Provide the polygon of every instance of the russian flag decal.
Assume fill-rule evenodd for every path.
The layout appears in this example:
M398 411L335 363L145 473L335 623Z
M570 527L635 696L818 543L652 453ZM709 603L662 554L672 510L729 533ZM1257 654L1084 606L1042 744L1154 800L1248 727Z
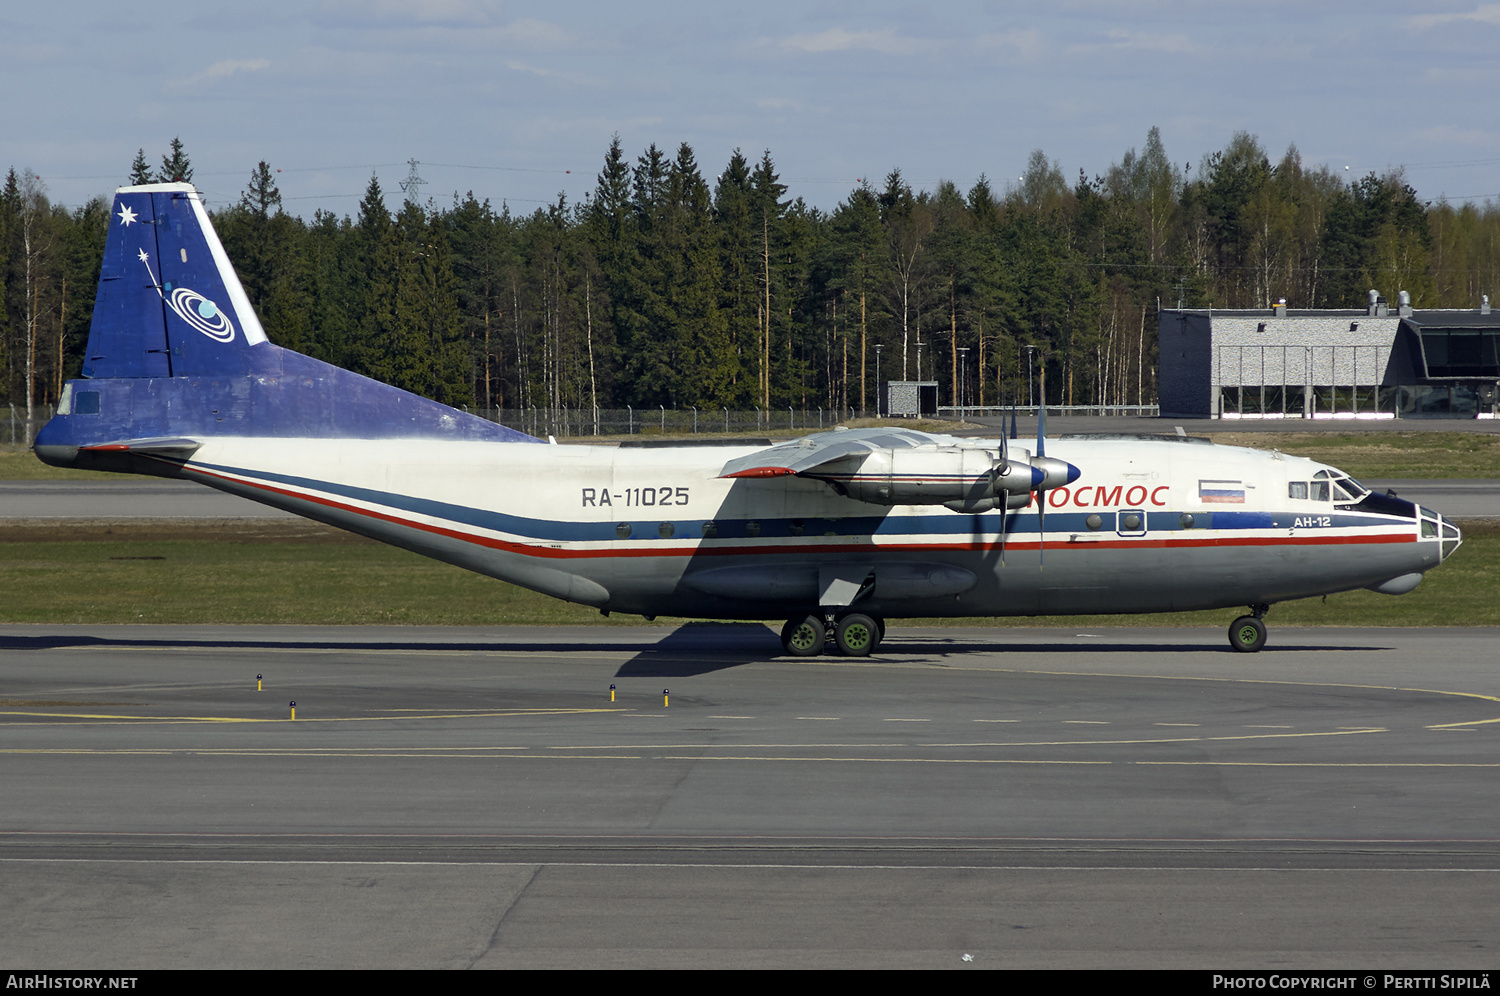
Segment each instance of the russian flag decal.
M1199 480L1199 496L1201 501L1205 503L1226 503L1243 504L1245 500L1245 491L1243 483L1238 481Z

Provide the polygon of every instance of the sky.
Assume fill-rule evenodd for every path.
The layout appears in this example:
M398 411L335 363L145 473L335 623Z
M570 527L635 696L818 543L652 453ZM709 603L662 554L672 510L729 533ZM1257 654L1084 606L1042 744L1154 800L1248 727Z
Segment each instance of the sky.
M1423 200L1500 201L1500 130L1491 96L1500 90L1500 2L1220 2L1055 0L1046 4L947 2L939 4L766 0L748 4L485 0L271 0L235 5L54 0L0 8L0 164L39 175L52 201L74 207L125 182L138 148L155 167L179 136L211 207L236 202L258 160L270 163L289 212L352 214L373 173L394 208L415 159L420 199L444 206L466 191L519 214L590 193L614 134L632 161L653 142L671 155L686 141L710 184L738 148L754 161L768 149L790 194L828 212L863 180L878 188L895 167L918 190L948 178L966 191L982 173L1003 193L1039 148L1069 176L1102 174L1157 126L1169 158L1194 171L1239 130L1256 135L1274 163L1294 144L1308 166L1326 165L1353 178L1400 167Z

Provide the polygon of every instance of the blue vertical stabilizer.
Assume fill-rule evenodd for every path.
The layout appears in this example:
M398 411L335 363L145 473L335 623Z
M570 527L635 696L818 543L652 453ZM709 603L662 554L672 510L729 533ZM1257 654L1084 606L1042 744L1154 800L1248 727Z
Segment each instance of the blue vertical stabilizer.
M90 378L165 377L246 373L255 368L255 346L270 345L206 213L200 194L188 183L172 183L120 189L115 198L83 373Z
M115 195L82 379L67 384L56 415L36 436L36 453L49 462L79 467L78 450L130 441L201 440L214 436L387 439L412 438L535 441L527 435L270 343L211 223L200 194L188 183L165 183L118 189Z

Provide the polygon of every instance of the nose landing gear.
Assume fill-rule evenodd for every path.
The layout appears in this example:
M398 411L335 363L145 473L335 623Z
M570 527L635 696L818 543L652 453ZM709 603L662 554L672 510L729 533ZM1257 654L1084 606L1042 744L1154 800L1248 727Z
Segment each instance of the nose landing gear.
M1267 628L1262 620L1269 609L1269 604L1257 604L1250 607L1252 614L1238 618L1229 626L1228 637L1230 645L1235 652L1250 653L1258 652L1264 647L1267 637Z
M792 617L782 629L782 643L787 654L794 656L815 656L823 652L830 636L839 653L851 657L868 656L877 648L884 634L884 623L877 618L858 612L850 612L833 619L814 614Z

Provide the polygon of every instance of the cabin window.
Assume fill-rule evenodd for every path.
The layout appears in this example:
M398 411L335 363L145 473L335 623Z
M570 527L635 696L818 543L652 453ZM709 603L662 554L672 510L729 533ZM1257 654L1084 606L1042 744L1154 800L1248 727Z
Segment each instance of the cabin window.
M621 539L628 539L631 535L632 529L631 524L622 522L616 525L615 530L617 537Z

